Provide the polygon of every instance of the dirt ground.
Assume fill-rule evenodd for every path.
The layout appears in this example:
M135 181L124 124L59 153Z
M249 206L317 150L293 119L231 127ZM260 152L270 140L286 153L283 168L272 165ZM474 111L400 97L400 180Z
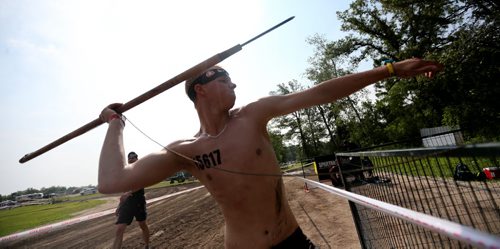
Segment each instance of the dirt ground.
M224 221L217 204L204 187L193 191L156 202L148 205L148 222L151 235L151 248L223 248L224 232ZM360 248L359 242L347 201L317 188L309 188L309 192L304 191L304 182L295 178L285 178L284 180L290 205L303 231L314 243L322 248L341 248L345 249ZM21 240L12 241L0 247L4 248L110 248L114 238L114 229L115 215L108 215L96 219L72 225L60 230ZM123 248L143 248L144 244L141 238L141 230L134 221L127 229L124 236ZM146 198L150 199L189 188L199 186L198 182L177 187L170 187L146 190ZM79 214L84 215L116 207L118 196L107 197L107 203Z

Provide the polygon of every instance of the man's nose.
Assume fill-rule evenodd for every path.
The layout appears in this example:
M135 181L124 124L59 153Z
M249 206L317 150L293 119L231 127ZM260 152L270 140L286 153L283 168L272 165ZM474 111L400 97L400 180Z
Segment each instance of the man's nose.
M231 82L231 88L234 89L235 89L237 85L235 83Z

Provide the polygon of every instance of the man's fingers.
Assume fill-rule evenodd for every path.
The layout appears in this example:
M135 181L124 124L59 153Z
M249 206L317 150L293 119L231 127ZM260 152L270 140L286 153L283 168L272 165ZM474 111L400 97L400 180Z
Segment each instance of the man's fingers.
M441 71L444 67L443 65L434 61L421 61L424 63L422 67L424 71L432 72L436 72Z
M105 107L101 112L99 116L99 117L103 122L107 122L107 121L109 117L112 113L116 113L121 114L116 111L116 110L124 104L121 103L114 103Z
M116 111L116 110L124 104L121 103L115 103L108 105L108 106L107 108L111 109Z
M439 63L431 61L421 61L423 64L420 69L420 73L421 71L423 73L425 77L431 78L435 76L435 74L443 69L443 65Z

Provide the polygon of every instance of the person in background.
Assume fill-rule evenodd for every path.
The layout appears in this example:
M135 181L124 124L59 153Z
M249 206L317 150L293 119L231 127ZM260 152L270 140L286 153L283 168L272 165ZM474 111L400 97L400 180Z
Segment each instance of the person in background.
M126 227L132 223L134 216L142 231L142 236L145 243L145 248L148 249L149 247L149 240L150 234L148 226L146 222L147 215L146 208L146 202L144 194L144 187L136 191L130 191L126 192L120 196L120 201L115 213L118 218L116 222L116 234L113 246L114 249L118 249L121 248L123 237ZM130 152L128 155L128 163L130 164L136 162L138 159L138 155L134 152Z

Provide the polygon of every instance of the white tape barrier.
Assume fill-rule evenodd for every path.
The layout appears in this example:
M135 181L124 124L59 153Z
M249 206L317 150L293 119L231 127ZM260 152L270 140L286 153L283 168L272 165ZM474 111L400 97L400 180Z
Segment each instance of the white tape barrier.
M60 229L64 227L97 218L114 213L117 208L113 208L107 210L92 214L75 218L70 219L60 222L43 226L33 229L2 237L0 237L0 244L4 242L19 239L25 238L50 232ZM166 195L153 199L147 200L147 204L153 203L161 200L188 192L196 190L205 186L197 186L199 187L192 188Z
M204 185L188 189L181 191L166 195L159 197L153 199L147 200L147 204L153 203L161 200L185 193L199 189L205 187L203 186Z
M500 249L500 237L487 233L453 222L401 207L356 194L311 180L297 177L310 184L364 206L372 208L398 218L405 220L414 224L466 243L479 248Z

